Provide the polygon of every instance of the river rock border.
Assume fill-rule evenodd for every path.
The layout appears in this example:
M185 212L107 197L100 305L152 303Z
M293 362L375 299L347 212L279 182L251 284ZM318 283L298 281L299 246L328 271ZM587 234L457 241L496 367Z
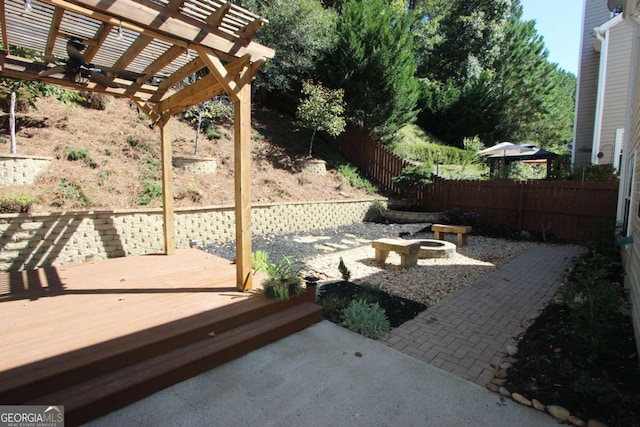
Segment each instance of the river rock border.
M505 386L508 375L508 371L517 359L518 350L516 346L510 345L505 346L505 356L499 368L495 373L493 378L486 386L489 390L511 399L522 405L533 408L541 412L546 412L562 423L567 423L576 426L599 427L607 427L607 425L595 419L590 419L586 422L570 413L566 408L556 405L546 405L536 399L529 399L520 393L514 392L510 392Z

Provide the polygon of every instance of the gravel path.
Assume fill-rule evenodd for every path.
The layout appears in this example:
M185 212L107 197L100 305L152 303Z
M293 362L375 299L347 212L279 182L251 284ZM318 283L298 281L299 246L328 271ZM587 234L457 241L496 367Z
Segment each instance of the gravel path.
M399 268L400 257L392 251L383 269L373 260L374 250L371 246L371 240L386 237L396 238L402 233L412 233L410 238L423 239L433 239L433 233L424 227L428 224L394 224L359 223L343 227L282 235L253 235L253 251L261 250L268 252L271 260L276 260L285 255L292 255L307 266L308 271L326 280L338 280L342 278L337 268L341 257L351 273L351 281L358 283L365 282L378 285L387 292L430 305L505 264L527 248L545 244L533 242L514 241L469 235L467 246L459 247L455 256L447 259L418 259L418 265L406 270ZM227 259L235 259L235 241L222 244L213 244L203 247L205 251ZM455 235L447 235L449 241L455 243Z

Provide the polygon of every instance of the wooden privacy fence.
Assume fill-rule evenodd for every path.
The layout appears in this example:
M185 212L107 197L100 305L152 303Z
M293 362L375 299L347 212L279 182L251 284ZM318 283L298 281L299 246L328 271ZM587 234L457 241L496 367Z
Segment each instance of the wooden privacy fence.
M354 126L349 125L346 129L337 139L337 145L340 152L364 174L367 178L376 183L379 188L384 191L399 194L400 190L393 183L392 178L400 175L404 167L411 164L393 153Z
M616 217L618 186L617 181L593 182L555 181L450 181L436 178L433 185L422 188L417 192L417 203L428 211L445 211L457 207L466 212L478 212L481 222L488 225L551 235L566 241L579 241L584 237L584 233L595 226L600 219ZM339 150L370 179L378 184L379 189L399 195L400 191L393 183L392 178L399 175L404 167L411 164L400 158L356 128L350 126L337 140Z
M443 211L458 207L465 212L475 212L480 214L481 222L490 225L551 235L566 241L581 241L586 231L595 226L601 218L615 218L616 214L618 187L617 182L531 181L518 182L506 181L450 181L437 179L433 185L423 189L422 207L428 210Z

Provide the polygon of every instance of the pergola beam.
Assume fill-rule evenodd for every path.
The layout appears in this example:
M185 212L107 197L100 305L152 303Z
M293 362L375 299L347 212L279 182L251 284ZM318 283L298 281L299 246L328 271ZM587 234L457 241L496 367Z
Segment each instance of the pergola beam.
M33 23L24 20L21 0L0 0L0 25L4 53L0 51L0 76L44 82L76 90L85 90L128 98L160 128L162 171L164 247L167 255L176 250L174 223L171 120L173 115L209 99L225 91L234 102L234 179L236 230L236 289L247 290L252 287L251 254L251 81L264 62L275 55L273 50L252 40L257 30L267 21L252 13L224 0L33 0ZM34 60L9 54L9 42L19 47L45 54L45 60ZM87 49L79 48L76 54L63 52L61 42L65 39L78 39ZM115 26L126 29L125 38L116 41ZM48 63L55 61L57 74L41 76L41 72L52 69ZM188 78L203 70L209 71L197 79ZM114 87L105 87L105 78L114 83ZM73 61L63 61L69 55Z
M272 49L252 41L248 42L239 37L231 35L219 29L175 11L148 1L140 0L123 0L113 1L105 7L104 0L74 0L80 7L63 0L40 0L46 3L65 5L65 8L73 8L76 12L91 16L101 15L101 20L107 21L115 25L120 21L123 26L130 25L129 22L134 22L154 32L150 35L155 38L165 37L176 42L190 40L221 52L242 56L248 53L255 60L273 57L274 53ZM138 32L149 31L141 28L133 30ZM98 12L105 9L109 14Z

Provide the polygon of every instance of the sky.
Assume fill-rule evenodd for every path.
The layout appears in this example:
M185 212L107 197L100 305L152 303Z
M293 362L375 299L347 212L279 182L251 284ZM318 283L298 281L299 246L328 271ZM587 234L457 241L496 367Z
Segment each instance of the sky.
M580 46L581 26L584 0L521 0L524 20L535 20L537 32L543 36L545 44L549 52L549 61L559 64L560 68L573 73L577 76Z

